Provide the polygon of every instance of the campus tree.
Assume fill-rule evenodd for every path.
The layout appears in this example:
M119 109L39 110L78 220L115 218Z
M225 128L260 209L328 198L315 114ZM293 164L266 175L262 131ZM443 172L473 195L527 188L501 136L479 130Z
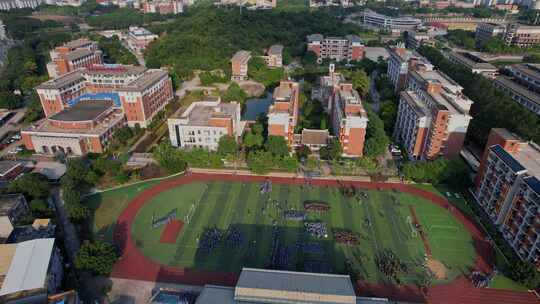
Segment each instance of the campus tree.
M369 122L366 132L364 150L364 155L368 157L376 157L381 155L385 153L390 141L384 130L384 123L369 107L365 107L367 111Z
M514 263L511 270L510 275L512 279L523 284L531 289L535 289L539 287L540 283L540 274L537 270L535 266L531 263L519 260Z
M113 246L108 243L99 240L94 242L86 242L81 246L78 254L75 260L75 265L77 269L91 272L95 275L108 275L112 270L113 265L117 260L117 255Z
M269 136L265 144L265 150L269 152L274 156L282 157L288 155L289 153L287 143L284 137L282 136L276 136L270 135L272 136Z
M331 160L339 159L342 155L343 151L341 144L338 140L333 140L331 144L329 146L323 147L321 148L319 152L320 156L322 159Z
M173 147L168 143L162 143L156 147L153 153L153 157L157 160L160 166L166 170L171 174L180 172L184 170L187 166L186 161L182 158L180 153Z
M233 136L225 135L219 139L218 146L218 153L222 155L227 155L236 153L238 149L238 146Z
M264 174L268 173L271 169L273 165L273 158L271 153L263 151L254 151L250 152L247 158L247 164L250 170L251 171L257 174Z
M262 146L264 141L264 138L261 133L248 132L244 135L244 139L243 142L246 148L250 149L254 149L258 148Z
M222 97L221 95L223 102L230 102L235 101L240 103L244 103L245 102L247 98L247 94L243 91L237 83L234 82L229 85L229 87L225 93L223 93Z
M39 173L27 173L11 182L8 188L8 191L13 192L17 192L22 193L34 199L37 198L45 198L49 196L50 192L50 186L47 177Z
M369 90L369 78L365 71L361 69L359 69L352 74L352 81L355 91L356 89L361 96L365 96L368 94Z

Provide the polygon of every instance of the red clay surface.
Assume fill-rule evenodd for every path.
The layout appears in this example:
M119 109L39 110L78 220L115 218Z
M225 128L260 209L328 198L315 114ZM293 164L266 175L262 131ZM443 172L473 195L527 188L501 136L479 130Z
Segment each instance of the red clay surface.
M183 221L179 220L173 220L168 223L167 224L164 230L161 235L160 239L160 243L174 244L183 226Z
M196 285L215 284L234 286L238 279L240 273L201 271L187 268L166 266L157 263L142 254L135 245L130 232L135 217L140 208L147 202L160 193L183 184L200 181L229 181L262 182L268 178L263 176L252 176L221 174L205 174L196 173L164 181L146 190L137 196L121 214L118 219L114 232L114 241L123 254L113 268L112 277L139 280L154 281ZM516 292L503 290L485 289L474 288L464 273L462 277L450 283L433 286L422 290L414 285L397 286L356 281L356 288L357 296L385 297L393 300L423 302L443 304L458 303L484 304L501 303L509 304L540 303L539 299L531 293ZM339 184L367 189L376 189L395 190L424 198L441 207L445 208L450 204L445 198L428 191L404 184L312 179L312 184L318 186L335 186ZM477 254L473 270L488 272L492 270L493 255L489 243L484 241L485 236L472 220L455 208L452 213L471 233ZM273 183L280 184L303 184L305 180L298 178L270 177Z

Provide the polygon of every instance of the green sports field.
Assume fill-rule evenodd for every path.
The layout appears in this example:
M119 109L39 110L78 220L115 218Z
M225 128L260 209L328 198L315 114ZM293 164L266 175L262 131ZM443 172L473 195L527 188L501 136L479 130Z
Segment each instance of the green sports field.
M408 194L390 191L367 190L358 192L352 197L344 196L337 187L312 187L274 184L270 193L260 194L260 183L224 182L196 182L164 191L140 208L131 230L135 243L144 255L163 265L178 266L211 271L239 271L243 267L275 267L285 269L305 271L320 271L336 273L354 273L366 281L377 282L384 280L384 276L378 271L374 257L384 251L391 251L407 265L407 272L399 276L403 283L417 283L426 273L422 266L425 250L421 239L411 223L410 206L414 206L419 221L427 235L435 260L442 262L447 272L447 278L434 281L438 283L450 281L465 272L473 263L475 255L471 237L466 229L447 211L425 200ZM151 185L142 184L103 194L89 200L95 205L94 232L104 238L109 240L113 220L134 196ZM302 210L305 201L319 201L329 205L330 210L325 213L308 212L305 221L325 223L328 232L326 237L317 238L306 233L303 221L283 219L283 210ZM152 219L159 218L176 209L176 218L185 222L175 244L160 243L160 237L166 225L152 229ZM336 244L333 233L337 230L348 230L359 238L358 245ZM223 236L210 250L201 247L208 230L217 231ZM241 239L232 245L226 240L232 228ZM109 201L114 207L105 207Z

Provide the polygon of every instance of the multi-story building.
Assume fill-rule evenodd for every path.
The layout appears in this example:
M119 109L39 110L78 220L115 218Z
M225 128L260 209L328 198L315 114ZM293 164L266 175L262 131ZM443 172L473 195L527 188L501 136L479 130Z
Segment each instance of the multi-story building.
M345 7L343 8L351 7L354 5L353 1L349 0L310 0L309 3L309 7L313 8L324 7Z
M285 48L281 45L273 45L266 51L266 55L262 57L268 67L274 68L278 68L283 66L283 62L282 58L283 48Z
M295 134L295 147L298 148L303 146L307 146L310 150L310 151L314 153L318 153L322 147L326 147L332 139L327 129L322 130L318 129L307 129L303 128L300 134Z
M0 10L7 11L14 9L32 8L33 9L37 7L43 3L43 0L1 0L0 3Z
M156 13L165 15L166 14L178 14L183 13L185 7L191 5L193 1L175 0L152 0L148 1L143 1L140 6L140 10L145 13Z
M206 97L204 101L193 102L187 109L176 114L172 117L168 119L169 134L172 146L176 147L189 149L196 148L203 148L212 151L217 150L219 141L222 136L231 136L236 139L241 136L242 130L240 122L241 114L241 109L240 104L235 102L227 103L222 103L219 97Z
M323 59L327 59L337 61L355 61L363 59L364 55L364 46L360 38L355 35L348 35L344 37L325 37L320 34L313 34L307 36L308 45L307 46L308 51L312 51L316 54L318 63L322 63Z
M285 81L281 81L279 86L274 89L273 96L274 102L270 107L268 113L268 134L275 136L283 136L286 140L290 148L294 145L294 132L298 121L299 101L300 88L298 83L290 80Z
M361 99L357 91L353 89L352 83L343 82L338 85L332 99L330 110L332 128L335 135L341 143L343 150L343 156L348 157L359 157L363 156L364 143L368 120L366 111L363 107Z
M2 279L0 282L0 302L5 303L48 303L47 296L55 293L57 289L61 286L64 274L63 269L63 259L58 247L56 247L54 238L46 238L44 239L38 239L12 244L4 244L0 245L0 276Z
M540 64L516 64L506 67L506 69L511 76L502 75L496 78L494 84L497 88L505 92L515 101L530 111L540 116Z
M231 67L232 71L231 78L232 81L244 81L248 79L248 64L251 57L251 52L242 50L235 53L231 60Z
M313 86L311 94L311 99L319 101L322 105L326 112L330 112L331 105L332 99L339 84L345 82L345 79L341 73L336 73L334 64L329 64L329 74L319 77L318 86Z
M430 46L434 46L435 42L432 35L431 36L428 32L422 31L408 31L406 32L406 36L405 43L407 48L413 49L417 49L421 46L425 45Z
M515 46L524 48L531 47L535 45L540 43L540 26L532 26L514 23L507 25L504 36L504 40L507 45L511 46Z
M387 76L392 83L396 91L399 91L406 87L409 70L419 68L420 65L427 70L432 70L433 67L428 60L416 53L405 48L404 45L400 44L390 49L387 70Z
M88 153L103 153L108 145L115 130L126 125L126 121L125 116L121 109L115 107L112 101L108 100L83 100L74 105L67 108L21 131L21 137L26 148L42 154L51 154L62 153L66 155L84 155Z
M422 20L408 16L396 17L383 15L375 12L367 8L361 15L363 26L370 29L386 31L397 33L409 30L413 30L422 25Z
M479 23L476 28L475 35L475 41L476 47L480 48L483 47L486 42L490 39L494 37L502 37L506 30L506 25L499 23L492 23L489 22L485 23Z
M102 64L102 52L98 48L97 43L84 38L69 42L50 51L51 62L47 64L47 70L50 77L55 78L83 67L88 67L95 64Z
M152 33L145 28L134 26L130 26L127 35L127 43L129 48L137 53L142 54L148 45L155 40L158 39L158 35Z
M540 267L540 182L538 178L540 174L540 146L531 142L526 142L504 129L493 129L490 134L475 183L474 197L479 205L502 234L504 238L522 260L529 261Z
M19 194L14 194L0 195L0 243L5 243L13 232L14 228L19 222L22 219L30 213L30 209L25 198L23 194L17 193Z
M172 82L166 71L155 69L148 69L139 66L121 65L95 65L69 73L58 78L50 80L40 85L36 89L46 116L49 117L82 100L95 99L106 99L114 102L115 107L121 108L124 112L129 126L133 126L137 124L141 127L146 127L157 113L163 109L169 101L173 99Z
M472 53L464 51L463 52L453 51L449 51L448 56L450 61L456 64L460 64L468 69L473 73L481 75L488 78L495 78L498 73L498 68L482 59Z
M432 160L440 156L451 158L458 157L464 142L469 123L472 118L468 113L473 102L462 93L462 88L447 76L438 71L417 70L411 71L408 80L408 86L406 91L401 92L394 134L394 139L403 145L410 159Z

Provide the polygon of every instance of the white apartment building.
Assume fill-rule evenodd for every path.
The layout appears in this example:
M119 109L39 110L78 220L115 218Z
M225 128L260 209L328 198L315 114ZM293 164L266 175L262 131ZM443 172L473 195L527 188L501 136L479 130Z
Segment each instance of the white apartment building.
M222 103L219 97L205 97L205 100L192 103L185 111L177 113L168 119L169 134L172 146L186 149L201 148L213 151L217 150L220 137L225 135L232 136L236 139L242 135L242 128L240 123L241 115L241 109L240 104L235 102L227 103Z

